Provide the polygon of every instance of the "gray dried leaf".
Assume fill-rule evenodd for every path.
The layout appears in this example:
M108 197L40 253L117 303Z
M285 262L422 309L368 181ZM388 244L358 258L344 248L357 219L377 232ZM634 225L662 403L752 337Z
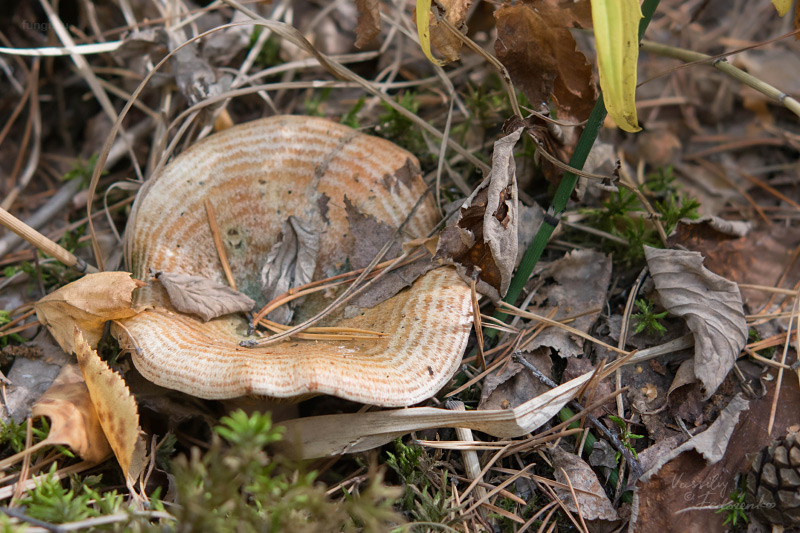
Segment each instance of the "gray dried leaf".
M271 249L261 270L261 290L268 302L295 287L311 282L316 267L320 245L320 234L313 225L291 215L283 224L281 234L278 241ZM273 311L268 315L268 319L284 324L288 324L292 318L294 306L300 303L298 299Z
M467 283L471 283L473 276L477 277L476 289L496 302L501 299L507 292L517 257L518 247L518 197L513 150L523 130L519 128L495 142L491 174L473 192L461 207L457 221L442 231L435 257L443 264L455 265L460 275Z
M709 398L717 389L733 366L740 352L746 343L748 332L741 295L737 284L715 274L703 266L703 256L697 252L651 248L645 246L644 250L648 265L663 306L674 315L684 317L695 338L694 374L703 384L705 399Z
M738 422L742 411L749 409L750 403L740 393L735 396L706 431L694 436L686 442L670 451L659 456L651 468L644 473L640 479L641 482L646 482L660 470L662 466L685 451L691 449L695 450L702 455L708 464L713 464L721 460L725 454L731 436Z
M603 253L589 250L576 250L549 265L539 276L553 279L555 283L544 286L534 300L537 314L547 314L551 309L558 308L555 318L560 319L591 309L601 308L606 302L606 297L611 278L612 264L611 258ZM584 339L558 328L547 328L524 348L530 351L541 346L550 346L563 358L575 357L583 353ZM600 314L600 312L579 316L570 325L576 329L588 333Z
M193 105L209 98L219 95L229 89L230 79L224 76L218 81L215 73L208 61L201 57L194 45L188 45L175 52L171 59L175 81L180 91L186 99L189 105Z
M253 300L244 294L212 280L198 276L165 272L157 272L155 276L167 291L172 305L180 312L198 315L205 321L227 314L239 312L249 312L255 304Z
M499 372L491 374L485 378L480 403L478 409L489 410L514 408L537 396L546 392L550 389L518 363L510 362ZM549 354L549 349L541 349L533 352L521 354L525 359L547 376L552 378L552 361Z
M387 241L394 239L396 230L387 224L370 215L363 213L345 197L345 207L351 235L354 239L354 248L349 258L352 265L355 269L365 268L371 262ZM385 275L371 285L369 289L354 299L352 306L370 308L393 296L403 289L412 285L417 278L435 266L427 255L420 259L407 265L400 267ZM402 247L398 242L391 247L384 257L384 261L401 255Z
M555 487L556 494L571 512L579 512L585 520L617 520L619 517L593 470L583 459L556 446L549 451L553 461L555 478L559 483L567 484L567 477L575 492L578 500L577 505L568 488Z

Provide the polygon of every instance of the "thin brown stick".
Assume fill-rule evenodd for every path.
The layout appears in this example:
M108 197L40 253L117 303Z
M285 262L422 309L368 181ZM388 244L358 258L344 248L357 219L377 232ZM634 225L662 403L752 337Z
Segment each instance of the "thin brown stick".
M227 280L232 289L237 290L237 288L226 253L217 221L213 205L209 199L205 199L205 204L209 225L220 261Z
M773 429L778 400L780 395L780 390L782 383L784 368L779 368L775 386L775 392L771 406L769 422L768 423L767 434L770 435ZM795 298L794 304L788 327L789 332L791 332L793 322L798 319L798 310L800 310L800 298ZM782 356L780 363L785 366L791 337L790 333L787 333ZM796 330L794 335L800 335L800 333Z
M473 317L473 326L475 330L477 339L477 352L478 362L482 371L486 371L486 362L484 352L484 342L482 330L482 326L480 308L478 302L476 287L476 276L473 276L471 283L471 297Z

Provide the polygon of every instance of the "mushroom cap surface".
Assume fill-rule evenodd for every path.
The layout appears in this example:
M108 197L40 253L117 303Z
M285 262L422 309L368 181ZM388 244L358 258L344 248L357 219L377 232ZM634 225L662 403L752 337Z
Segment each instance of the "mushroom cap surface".
M158 178L147 182L137 199L126 236L133 277L149 280L151 270L200 276L227 285L205 211L205 199L211 200L237 288L263 306L259 273L288 216L297 217L320 231L320 247L313 279L322 279L345 271L357 237L350 233L344 198L359 212L397 229L427 191L415 157L396 145L326 120L308 117L281 116L248 122L213 135L192 146L166 166ZM135 293L134 305L150 307L138 315L112 324L112 333L131 351L135 366L146 378L159 385L213 400L252 394L281 398L295 398L324 393L383 407L413 405L435 394L455 373L467 343L472 321L470 290L451 267L440 267L428 272L398 294L352 318L337 317L327 324L384 332L387 336L371 340L293 340L251 349L238 344L247 337L247 322L242 315L226 315L206 322L173 308L163 287L155 279ZM439 218L430 194L420 203L405 230L403 240L426 236ZM309 317L329 300L309 298L297 312Z

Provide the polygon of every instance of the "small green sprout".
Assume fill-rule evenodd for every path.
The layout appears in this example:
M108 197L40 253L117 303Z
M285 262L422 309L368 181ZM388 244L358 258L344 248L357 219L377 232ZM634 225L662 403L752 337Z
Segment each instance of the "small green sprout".
M727 525L729 524L735 528L740 520L744 522L748 521L745 511L745 491L741 489L737 489L729 495L731 501L716 511L716 514L727 513L723 525Z
M629 427L623 419L614 415L609 415L609 417L620 429L620 439L625 447L630 451L634 458L638 458L637 452L629 441L632 439L641 439L645 436L631 433ZM618 464L621 458L621 452L617 452L615 458Z
M641 299L636 299L635 304L641 312L630 315L637 323L633 334L638 334L645 330L649 333L663 335L667 332L666 327L660 323L661 319L665 318L668 313L666 310L660 313L654 313L654 305L652 301Z

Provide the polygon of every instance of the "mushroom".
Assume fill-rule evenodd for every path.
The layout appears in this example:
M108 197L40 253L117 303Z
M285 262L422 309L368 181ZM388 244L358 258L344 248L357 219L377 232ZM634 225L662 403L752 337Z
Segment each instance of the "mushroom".
M250 122L225 130L196 143L166 166L160 176L144 185L132 213L125 238L133 277L146 280L152 270L199 276L227 284L204 207L207 198L213 203L217 222L237 288L263 305L259 272L289 216L298 217L318 229L320 237L314 280L345 269L354 244L345 210L345 201L396 229L426 193L416 157L393 144L321 118L281 116ZM247 320L239 313L204 321L174 309L163 286L156 279L135 292L134 305L149 308L133 317L112 322L112 333L131 351L134 364L144 377L157 384L210 400L250 395L296 399L322 393L378 406L408 406L433 396L455 373L467 343L472 321L470 290L452 267L437 267L416 280L411 287L349 319L339 314L332 325L383 332L386 336L355 340L290 340L266 346L242 347L239 342L250 339ZM404 238L423 238L435 225L439 215L429 194L419 204L406 227ZM325 302L309 297L297 310L309 317Z

